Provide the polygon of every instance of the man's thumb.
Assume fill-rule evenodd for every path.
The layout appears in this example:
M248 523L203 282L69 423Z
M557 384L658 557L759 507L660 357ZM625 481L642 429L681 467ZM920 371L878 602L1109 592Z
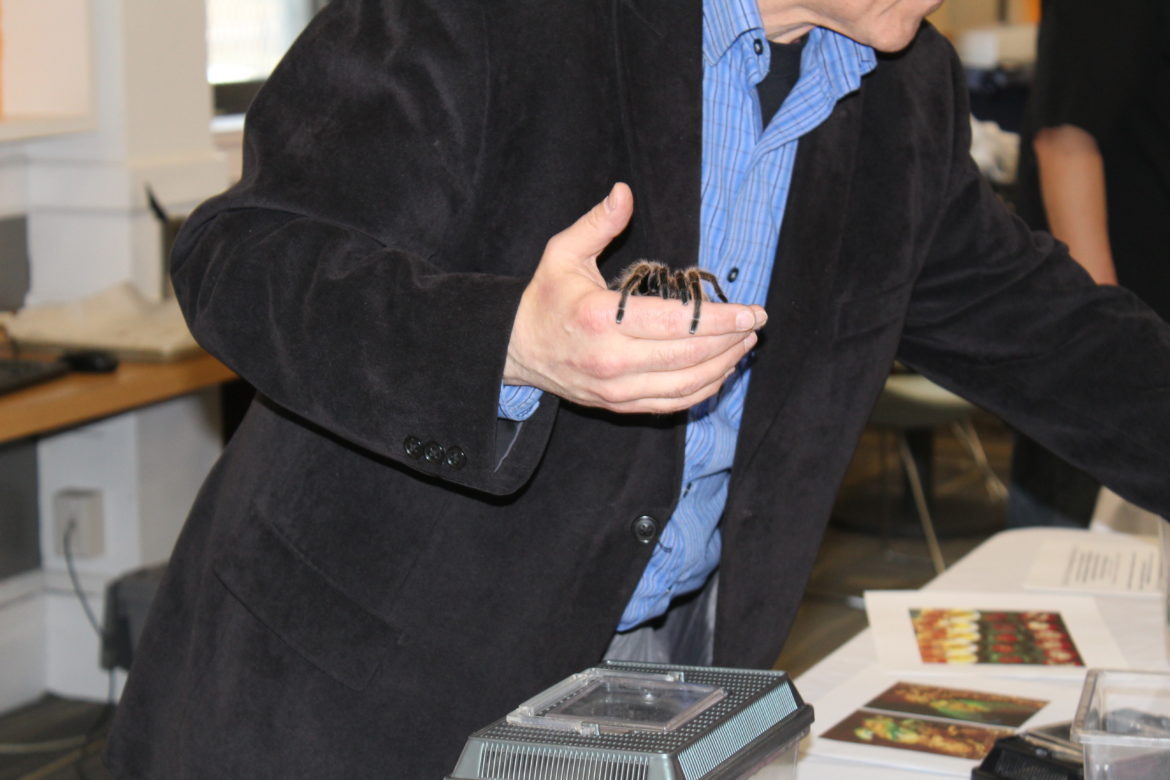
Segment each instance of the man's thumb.
M625 229L633 213L633 195L628 185L622 182L616 182L604 200L597 204L568 228L559 235L559 250L584 258L591 258L601 253L615 237Z

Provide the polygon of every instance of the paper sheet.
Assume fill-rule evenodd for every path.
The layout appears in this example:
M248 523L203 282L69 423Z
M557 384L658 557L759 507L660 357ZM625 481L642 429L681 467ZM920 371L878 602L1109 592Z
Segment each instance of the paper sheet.
M1125 535L1094 534L1091 538L1052 540L1042 545L1023 584L1028 590L1047 590L1112 595L1161 596L1163 587L1159 546L1156 538Z
M817 717L805 749L811 754L866 763L968 778L980 758L963 758L941 753L948 743L956 743L960 749L983 741L992 743L1000 735L1071 719L1080 695L1080 685L1070 681L1027 682L967 677L911 677L888 673L871 667L812 703ZM947 702L976 705L985 700L993 704L1019 704L1009 713L948 717ZM900 688L918 689L920 705L905 702L910 697L890 695ZM889 734L885 730L890 723L903 725L905 730ZM986 731L982 740L976 734Z
M975 675L1081 679L1087 667L1125 668L1125 657L1110 634L1093 597L1046 594L986 592L915 591L867 591L865 595L867 613L879 664L887 670L921 674Z

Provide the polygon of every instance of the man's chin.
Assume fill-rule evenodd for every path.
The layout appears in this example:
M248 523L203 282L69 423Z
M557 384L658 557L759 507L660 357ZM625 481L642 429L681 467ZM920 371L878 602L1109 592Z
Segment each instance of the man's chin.
M889 31L881 35L873 36L873 40L861 41L878 51L886 53L895 53L904 49L912 43L921 28L921 21L915 24L909 24L903 28Z
M873 41L864 41L878 51L890 53L898 52L911 44L921 28L923 19L928 15L942 6L944 0L933 0L913 17L907 20L901 25L892 25L890 29L881 31Z

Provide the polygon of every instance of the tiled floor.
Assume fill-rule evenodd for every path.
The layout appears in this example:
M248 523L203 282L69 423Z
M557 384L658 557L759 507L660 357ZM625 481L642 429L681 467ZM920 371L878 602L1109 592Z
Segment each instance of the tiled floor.
M879 433L867 432L846 478L821 553L790 639L775 665L796 676L866 626L864 612L856 607L860 593L869 588L917 588L934 574L916 519L901 504L901 478L889 453L883 470L883 443ZM108 719L102 705L49 697L0 719L0 780L106 780L110 777L98 760ZM934 462L936 477L935 516L945 560L953 561L1002 527L1002 506L990 501L979 479L969 479L971 462L957 440L946 434L936 437ZM1010 435L998 421L981 417L976 424L992 466L1004 477L1010 452ZM12 748L31 743L73 738L58 750L13 755Z
M108 780L111 776L100 763L99 754L104 744L104 735L110 712L104 705L47 696L37 702L0 718L0 780Z

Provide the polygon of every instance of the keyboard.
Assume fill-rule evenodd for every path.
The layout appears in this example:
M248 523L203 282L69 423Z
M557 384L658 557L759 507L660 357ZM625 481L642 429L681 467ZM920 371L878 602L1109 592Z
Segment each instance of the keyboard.
M58 361L52 361L13 359L0 359L0 394L16 390L61 376L70 370L65 363Z

